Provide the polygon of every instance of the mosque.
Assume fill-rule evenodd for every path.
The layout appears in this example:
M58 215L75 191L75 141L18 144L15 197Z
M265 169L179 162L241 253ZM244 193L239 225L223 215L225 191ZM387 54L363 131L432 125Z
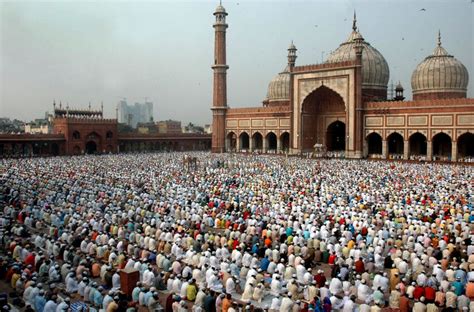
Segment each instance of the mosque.
M330 54L323 64L296 66L297 50L293 42L288 49L287 66L269 83L267 95L261 107L232 108L227 105L227 91L226 78L228 67L226 60L226 22L227 12L221 4L214 11L215 51L212 111L213 115L212 152L251 152L300 154L319 150L348 158L362 158L444 160L460 161L474 158L474 99L467 98L467 89L469 77L466 67L443 47L440 34L432 54L427 56L414 70L411 79L413 101L404 101L403 87L398 83L393 99L387 99L387 87L389 80L389 67L383 55L362 36L357 27L355 14L351 34Z

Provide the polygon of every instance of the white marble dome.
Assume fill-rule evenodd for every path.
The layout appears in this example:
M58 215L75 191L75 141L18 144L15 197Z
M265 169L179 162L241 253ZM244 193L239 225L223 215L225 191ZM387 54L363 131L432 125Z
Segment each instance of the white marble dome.
M458 60L451 55L442 47L440 35L438 33L438 42L437 46L431 55L427 56L417 67L413 73L411 79L411 84L414 95L417 95L427 93L441 93L445 92L462 93L466 94L469 77L466 67Z
M266 99L270 102L275 101L285 101L289 100L290 88L290 74L288 65L284 70L271 80L268 86Z
M357 29L354 22L353 30L348 39L339 46L336 50L331 53L327 59L328 64L329 63L348 61L355 60L356 56L355 48L358 40L363 47L362 54L362 88L386 90L390 74L389 67L385 59L381 53L367 42L364 39Z

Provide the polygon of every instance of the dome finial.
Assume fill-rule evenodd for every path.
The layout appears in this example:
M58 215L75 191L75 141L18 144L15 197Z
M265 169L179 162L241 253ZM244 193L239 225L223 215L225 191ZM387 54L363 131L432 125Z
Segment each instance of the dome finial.
M438 46L441 46L441 37L440 30L438 30L438 44L437 42Z
M353 26L352 27L353 31L356 31L357 30L356 21L357 23L356 16L356 11L354 10L353 22Z

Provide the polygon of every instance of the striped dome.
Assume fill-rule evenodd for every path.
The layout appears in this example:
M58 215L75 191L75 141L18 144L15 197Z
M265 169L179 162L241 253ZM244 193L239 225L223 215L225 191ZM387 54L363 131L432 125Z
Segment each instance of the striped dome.
M269 83L268 87L266 100L270 102L275 101L284 101L289 100L290 88L290 74L288 66L273 79Z
M386 90L390 73L388 65L385 59L381 53L367 42L364 39L354 25L353 30L348 39L339 46L336 50L331 53L327 59L329 63L356 60L356 54L355 47L358 42L363 46L362 55L362 88Z
M423 62L420 63L412 74L411 83L414 96L427 93L455 93L466 94L469 77L467 69L462 63L447 52L441 45L441 41L440 34L438 34L438 44L432 54L425 58Z

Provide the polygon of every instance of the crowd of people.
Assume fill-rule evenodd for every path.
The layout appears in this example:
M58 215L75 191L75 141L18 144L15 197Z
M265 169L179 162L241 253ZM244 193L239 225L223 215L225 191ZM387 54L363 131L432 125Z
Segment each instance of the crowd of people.
M0 297L2 311L60 312L65 311L209 311L213 312L258 311L416 311L474 311L474 167L466 165L335 159L321 160L263 155L224 154L218 155L201 152L189 154L197 159L197 168L189 168L183 164L184 153L155 153L0 160L0 289L4 290ZM139 271L139 279L130 294L124 290L121 271L132 272Z

